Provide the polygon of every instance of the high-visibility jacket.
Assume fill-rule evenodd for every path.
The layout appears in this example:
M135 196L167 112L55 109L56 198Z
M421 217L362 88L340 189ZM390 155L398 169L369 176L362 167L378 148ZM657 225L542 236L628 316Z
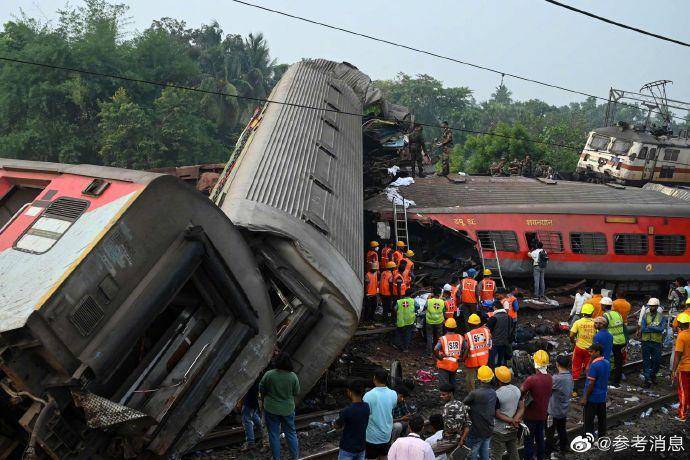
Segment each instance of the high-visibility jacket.
M397 250L393 252L392 259L396 264L396 266L398 266L400 262L404 257L403 251Z
M454 300L450 299L445 301L445 310L444 314L446 319L454 317L457 311L458 307Z
M393 294L396 296L404 296L407 292L407 285L405 281L404 277L397 269L393 273ZM397 286L400 282L400 288Z
M379 256L378 252L372 249L371 249L367 251L366 256L367 270L371 269L371 267L375 265L376 269L380 268L379 260Z
M508 308L506 310L508 314L511 319L516 320L517 318L517 312L514 308L514 304L517 299L512 295L507 295L505 299L506 300L508 304Z
M451 299L455 302L457 303L458 301L458 293L460 286L461 285L456 285L451 287Z
M386 246L381 249L380 262L380 268L384 270L387 264L391 259L392 248L388 246Z
M405 267L403 271L403 275L405 279L407 285L410 286L411 284L411 275L414 265L414 264L409 258L405 257L403 259L405 262Z
M477 303L477 297L476 293L477 281L472 278L464 278L461 283L461 299L463 303Z
M458 369L458 361L461 355L463 341L464 339L462 335L454 333L447 333L439 338L439 342L441 345L441 351L443 359L437 361L437 367L451 372L456 372Z
M485 278L479 283L480 289L480 299L483 301L493 300L496 288L496 284L494 280L490 278Z
M413 299L408 297L404 297L406 298L399 299L396 304L396 326L401 327L408 326L414 324L415 320L415 304Z
M488 363L489 354L492 344L490 330L485 326L481 326L468 332L465 336L468 346L468 353L464 363L467 368L477 368Z
M366 273L365 282L366 296L376 296L379 292L379 286L377 272L370 271Z
M624 330L624 323L621 314L613 310L604 312L604 316L608 323L607 329L613 337L613 345L624 345L626 341Z
M601 305L601 301L603 297L599 294L597 294L592 297L587 303L593 304L594 310L591 316L593 319L599 317L603 315L603 310Z
M434 298L428 298L426 305L426 323L432 325L438 325L443 323L444 317L444 310L445 306L442 299Z
M663 339L661 332L642 332L642 341L651 341L655 342L662 343ZM662 314L658 312L652 317L650 313L648 313L645 316L647 326L652 326L657 327L661 325L662 319Z
M389 270L384 270L381 274L379 290L381 295L387 297L392 296L394 291L393 280L393 271Z

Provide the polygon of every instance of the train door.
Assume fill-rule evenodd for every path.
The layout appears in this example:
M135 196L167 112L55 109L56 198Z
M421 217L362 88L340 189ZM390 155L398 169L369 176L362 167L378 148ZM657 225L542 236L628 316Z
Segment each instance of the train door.
M653 180L653 177L656 163L658 156L658 151L656 147L650 147L647 153L642 176L642 180L649 181Z

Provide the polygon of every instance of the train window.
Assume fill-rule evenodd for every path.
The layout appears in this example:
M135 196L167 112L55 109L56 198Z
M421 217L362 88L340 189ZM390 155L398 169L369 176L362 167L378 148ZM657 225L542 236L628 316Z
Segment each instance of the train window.
M654 251L656 255L673 256L680 256L685 254L686 250L686 239L684 235L654 235Z
M648 150L648 147L644 146L640 151L637 157L637 158L642 160L646 159Z
M79 217L85 212L89 205L89 201L65 197L60 197L51 203L43 212L17 240L13 246L14 249L35 254L41 254L46 252L53 247Z
M560 253L564 252L563 239L561 232L543 231L538 231L534 232L528 232L524 234L527 242L528 248L533 251L536 241L541 241L544 249L548 252L556 253Z
M673 161L677 161L678 159L679 154L680 150L678 149L668 149L668 148L664 150L664 160Z
M632 146L632 142L628 141L620 140L615 140L611 148L611 152L618 155L626 155Z
M659 174L659 178L671 178L674 176L675 168L674 166L669 166L665 165L663 166L662 166Z
M592 136L589 144L589 148L593 150L606 150L611 138L608 137L597 135L596 134Z
M495 245L497 250L502 251L517 252L519 249L516 232L512 231L500 231L478 230L476 233L482 249L486 249L493 250Z
M579 232L577 233L570 233L571 249L575 254L606 254L608 251L606 237L604 233L592 232Z
M616 254L625 255L642 255L648 253L648 238L646 234L616 234L614 237L614 250Z
M657 153L657 148L651 148L649 151L648 159L652 160L656 159Z

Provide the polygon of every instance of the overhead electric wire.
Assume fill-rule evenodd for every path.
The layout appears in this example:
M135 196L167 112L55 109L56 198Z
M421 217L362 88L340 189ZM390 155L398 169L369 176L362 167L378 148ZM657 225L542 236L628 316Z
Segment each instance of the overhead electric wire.
M427 50L386 39L359 32L353 30L304 17L241 0L229 0L235 3L266 11L308 23L386 44L429 56L486 71L494 73L503 77L511 77L515 79L548 87L583 96L590 97L608 102L608 98L603 97L558 85L511 73L486 66L477 64L451 57ZM635 105L618 102L619 104L640 109ZM675 119L686 120L682 117L671 115ZM659 111L652 111L652 113L664 114Z
M621 23L574 7L554 0L544 0L547 2L556 6L561 7L586 16L615 26L659 39L677 44L683 46L690 47L690 44L679 40L651 32L632 26Z
M271 99L237 95L218 91L213 91L172 83L166 83L143 79L76 68L0 56L0 61L8 62L18 64L29 65L74 73L120 80L136 83L148 84L157 86L221 96L229 97L263 103L269 103L299 108L328 112L339 113L345 115L363 117L366 115L362 113L347 112L335 109L325 108L272 100ZM577 151L582 149L569 145L537 140L529 138L524 139L493 132L472 130L463 128L449 126L450 130L479 135L487 135L532 143L545 145ZM427 127L440 128L440 125L415 121L416 124ZM389 121L401 121L396 119L392 119L380 118Z

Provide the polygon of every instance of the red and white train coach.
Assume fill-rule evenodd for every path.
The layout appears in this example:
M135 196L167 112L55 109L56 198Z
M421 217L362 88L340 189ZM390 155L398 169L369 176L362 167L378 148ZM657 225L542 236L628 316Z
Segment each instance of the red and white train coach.
M690 257L687 246L690 235L690 202L657 191L624 186L530 179L518 177L497 178L469 176L463 182L437 177L419 179L412 185L398 190L405 199L414 201L415 205L408 208L408 220L424 222L434 221L462 233L481 245L485 258L499 258L504 276L517 277L531 275L532 261L527 254L536 238L542 242L550 257L548 277L627 281L661 281L690 273ZM376 212L383 220L392 219L392 205L383 194L365 202L365 209Z

